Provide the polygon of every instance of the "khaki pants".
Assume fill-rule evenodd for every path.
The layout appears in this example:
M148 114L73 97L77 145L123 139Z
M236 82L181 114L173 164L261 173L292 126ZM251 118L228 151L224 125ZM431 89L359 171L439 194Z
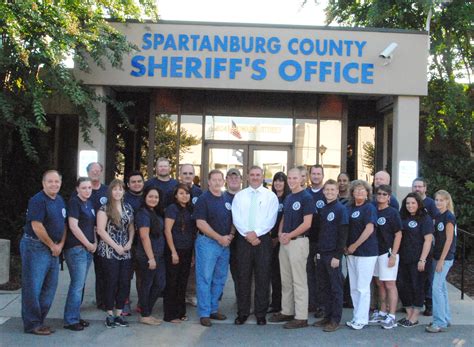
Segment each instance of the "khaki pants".
M280 245L279 259L280 263L280 268L282 287L282 314L289 315L294 315L296 319L303 320L307 320L308 316L308 299L309 299L306 268L309 251L309 238L299 238L291 241L286 245Z

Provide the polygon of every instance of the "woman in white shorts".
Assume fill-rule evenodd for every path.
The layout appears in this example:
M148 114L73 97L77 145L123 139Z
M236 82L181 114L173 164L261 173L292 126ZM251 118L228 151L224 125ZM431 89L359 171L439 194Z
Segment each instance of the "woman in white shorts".
M369 322L374 323L380 323L383 329L390 329L396 326L395 314L398 300L398 293L396 283L399 259L398 251L400 246L402 235L401 231L402 227L401 219L398 211L389 205L391 194L391 187L388 185L382 185L376 188L377 216L377 221L376 230L378 242L379 254L375 268L374 273L375 280L378 287L379 306L379 310L374 312Z

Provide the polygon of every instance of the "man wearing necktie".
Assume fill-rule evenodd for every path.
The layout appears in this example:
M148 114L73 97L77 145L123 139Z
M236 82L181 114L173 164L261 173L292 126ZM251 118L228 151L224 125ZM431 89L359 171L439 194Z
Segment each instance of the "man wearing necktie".
M238 285L239 289L237 298L238 310L238 315L235 321L236 325L244 324L250 314L251 296L251 288L252 274L255 278L255 305L254 312L258 325L266 325L265 317L269 304L269 292L272 243L270 232L276 220L278 209L278 198L273 192L263 187L263 170L257 166L252 166L248 174L249 186L235 195L232 206L233 223L238 232L236 240L236 253L238 272Z

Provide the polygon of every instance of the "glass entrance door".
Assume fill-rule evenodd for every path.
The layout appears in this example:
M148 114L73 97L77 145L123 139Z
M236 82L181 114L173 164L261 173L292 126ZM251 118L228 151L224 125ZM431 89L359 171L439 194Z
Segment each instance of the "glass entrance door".
M203 177L205 182L202 182L205 188L207 188L207 176L209 172L214 169L221 170L225 176L228 170L232 168L236 168L241 172L243 179L243 187L247 187L247 171L250 166L257 165L261 167L264 171L264 176L266 184L270 186L274 174L279 171L287 172L289 163L290 163L291 147L282 145L283 146L274 145L270 146L260 145L251 145L238 143L240 144L207 144L205 152L205 164Z

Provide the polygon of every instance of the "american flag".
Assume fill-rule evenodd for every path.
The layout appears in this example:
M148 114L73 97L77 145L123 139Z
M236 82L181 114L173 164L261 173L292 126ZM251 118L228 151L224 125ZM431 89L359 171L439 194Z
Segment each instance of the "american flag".
M232 125L230 131L231 135L232 135L239 139L242 139L242 136L235 122L232 119Z

